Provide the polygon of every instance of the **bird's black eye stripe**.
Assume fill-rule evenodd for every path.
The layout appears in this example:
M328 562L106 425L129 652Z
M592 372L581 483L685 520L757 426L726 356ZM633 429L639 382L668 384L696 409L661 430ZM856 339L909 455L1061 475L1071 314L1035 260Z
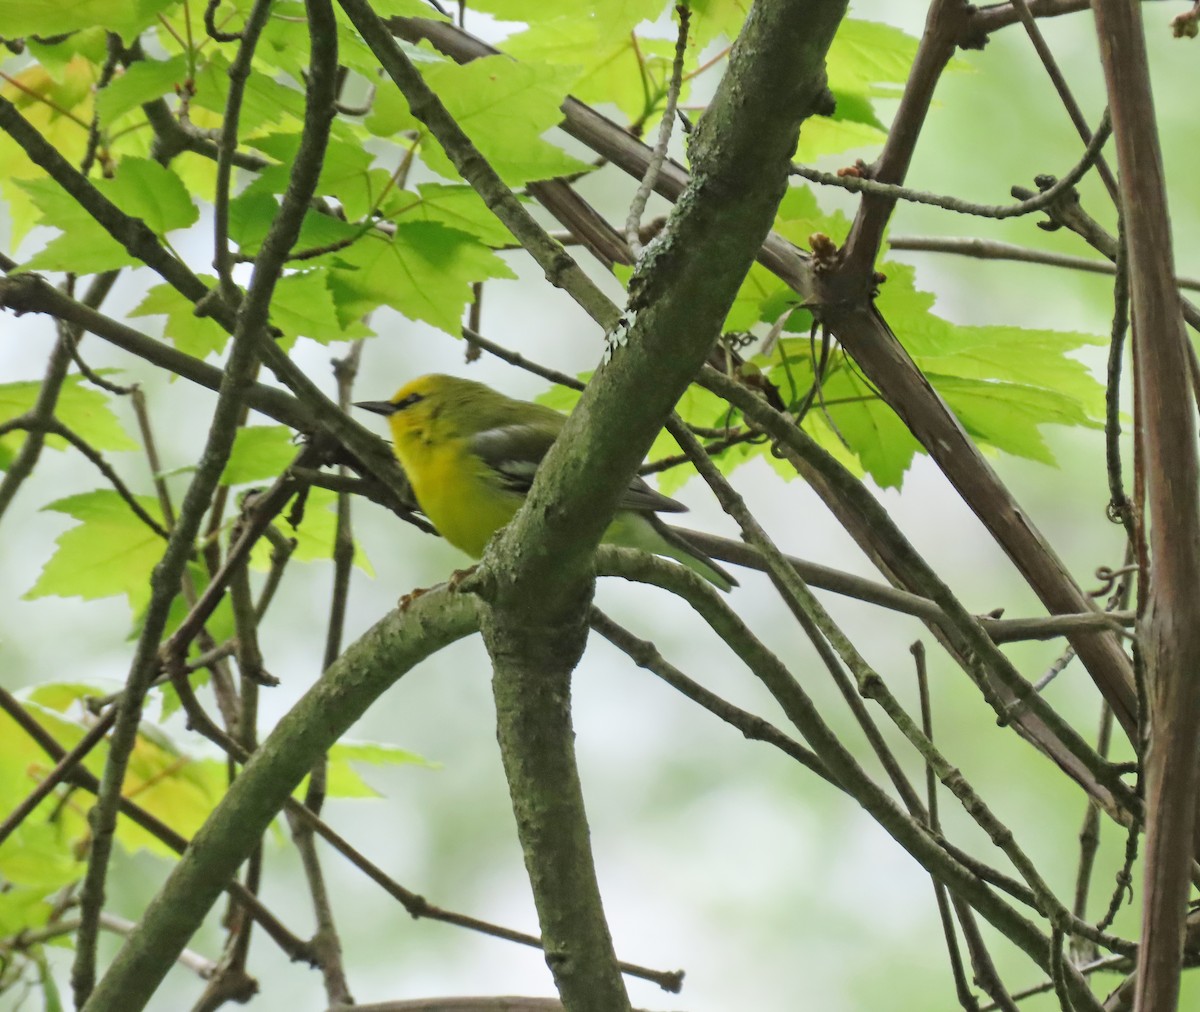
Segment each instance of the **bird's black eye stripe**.
M414 392L397 401L370 401L356 402L356 407L387 417L395 414L427 398L424 394Z
M425 395L414 392L394 403L393 408L393 412L399 412L425 399Z

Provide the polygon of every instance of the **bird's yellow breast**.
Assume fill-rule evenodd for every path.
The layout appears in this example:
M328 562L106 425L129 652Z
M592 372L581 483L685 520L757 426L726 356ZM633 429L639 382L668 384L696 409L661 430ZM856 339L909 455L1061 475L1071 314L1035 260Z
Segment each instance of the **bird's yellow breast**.
M421 509L446 540L474 558L479 558L492 535L512 519L521 503L520 497L499 487L487 464L469 452L466 439L452 439L431 443L419 432L408 432L395 440L396 453L408 476Z

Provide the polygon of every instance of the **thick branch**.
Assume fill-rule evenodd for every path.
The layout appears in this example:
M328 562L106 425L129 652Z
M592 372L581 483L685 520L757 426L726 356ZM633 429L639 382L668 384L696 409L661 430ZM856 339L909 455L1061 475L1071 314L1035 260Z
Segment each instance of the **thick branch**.
M1152 570L1149 601L1144 613L1150 736L1144 773L1147 789L1147 828L1142 950L1138 968L1137 1007L1148 1010L1176 1007L1186 907L1192 861L1200 740L1200 623L1196 621L1195 589L1200 582L1200 496L1193 400L1188 383L1188 349L1175 278L1164 174L1150 84L1148 57L1139 7L1124 0L1095 0L1093 5L1115 131L1135 333L1135 379L1141 426L1141 470L1146 474Z
M227 882L254 847L318 755L327 750L388 687L420 661L477 628L472 600L437 588L413 600L407 610L390 613L356 642L279 723L203 826L84 1007L87 1012L137 1012L142 1009Z
M617 501L665 418L707 356L741 282L763 242L787 184L788 165L803 118L810 114L824 87L824 55L846 6L838 0L791 3L763 0L754 6L731 56L728 71L692 138L693 176L663 232L646 251L633 284L636 315L625 342L613 342L611 358L584 395L546 459L523 510L494 544L476 586L487 602L481 627L494 661L500 742L547 950L563 1000L571 1009L606 1011L628 1007L604 926L586 839L586 821L571 753L569 712L565 700L571 667L584 636L593 552L610 521Z

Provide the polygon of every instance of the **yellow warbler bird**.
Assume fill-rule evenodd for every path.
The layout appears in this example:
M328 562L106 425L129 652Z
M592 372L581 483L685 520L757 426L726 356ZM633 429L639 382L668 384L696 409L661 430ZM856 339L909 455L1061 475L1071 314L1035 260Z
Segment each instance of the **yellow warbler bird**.
M410 481L420 508L448 541L474 558L479 558L491 536L513 518L527 494L538 467L567 418L547 406L512 399L480 383L451 376L434 374L414 379L387 401L359 402L356 406L387 417L391 429L394 450ZM663 523L655 513L685 511L687 507L653 490L646 482L636 477L622 496L615 516L602 539L605 543L643 550L675 559L726 592L737 584L733 577L686 540L686 536Z

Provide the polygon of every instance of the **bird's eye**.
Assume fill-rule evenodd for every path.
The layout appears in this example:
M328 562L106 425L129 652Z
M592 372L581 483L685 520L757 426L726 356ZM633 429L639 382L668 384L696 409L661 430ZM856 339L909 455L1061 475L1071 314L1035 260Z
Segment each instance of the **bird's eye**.
M425 395L414 392L394 403L393 408L394 412L399 412L425 399Z

